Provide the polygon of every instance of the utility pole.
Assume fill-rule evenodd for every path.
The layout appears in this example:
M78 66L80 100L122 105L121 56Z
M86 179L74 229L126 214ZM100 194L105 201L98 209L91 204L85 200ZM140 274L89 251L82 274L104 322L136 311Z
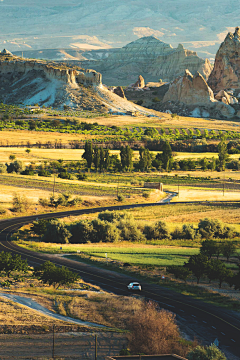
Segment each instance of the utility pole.
M55 195L55 170L54 173L54 178L53 191L53 199Z
M119 191L119 174L118 176L117 189L117 197L118 199Z
M225 194L225 171L224 169L224 173L223 186L223 197Z
M54 360L55 356L55 325L53 325L53 336L52 351L52 357Z
M97 360L97 334L95 334L95 360Z

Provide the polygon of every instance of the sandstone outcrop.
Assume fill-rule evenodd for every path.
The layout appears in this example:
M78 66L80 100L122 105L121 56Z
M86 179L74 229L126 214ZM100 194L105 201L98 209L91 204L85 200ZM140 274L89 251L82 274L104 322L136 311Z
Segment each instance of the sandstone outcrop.
M206 105L216 101L214 97L213 91L211 90L203 76L199 73L193 76L189 70L186 70L184 76L176 79L170 84L169 89L163 98L163 102L170 101L177 102L181 102L185 104L193 105Z
M143 77L141 76L143 75L139 75L137 82L133 85L133 87L138 88L144 88L145 86L145 81Z
M223 43L221 44L216 56L213 70L209 78L208 83L215 93L221 90L236 89L240 88L240 29L238 26L235 30L234 34L230 32L227 35Z
M117 95L124 99L126 99L126 98L123 88L121 86L117 86L119 87L114 88L113 92Z
M193 76L187 69L184 76L176 79L170 83L169 88L163 99L163 104L162 108L167 108L179 114L197 117L202 117L231 118L235 115L235 109L229 104L236 104L237 99L223 91L218 94L216 99L213 92L202 75L198 73Z

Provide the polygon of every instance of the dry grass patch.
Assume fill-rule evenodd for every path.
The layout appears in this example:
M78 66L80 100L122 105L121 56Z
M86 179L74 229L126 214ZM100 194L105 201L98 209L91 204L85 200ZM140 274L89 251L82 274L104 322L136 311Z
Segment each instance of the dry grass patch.
M61 325L65 324L65 322L49 318L51 317L41 315L37 312L26 307L18 304L9 300L0 297L0 325L8 326L9 325L47 325L51 326L56 323L57 325Z
M115 327L123 329L126 329L129 318L137 311L142 309L143 305L143 301L134 297L122 296L118 296L111 294L102 293L96 294L87 292L85 296L80 296L66 299L62 306L69 316L81 319L82 320L102 324L111 327Z

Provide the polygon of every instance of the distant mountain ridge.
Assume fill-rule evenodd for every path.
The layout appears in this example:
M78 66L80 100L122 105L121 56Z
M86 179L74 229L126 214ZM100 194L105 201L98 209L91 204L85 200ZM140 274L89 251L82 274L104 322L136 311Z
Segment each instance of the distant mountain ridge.
M80 0L72 0L68 1L58 0L47 1L43 0L2 0L0 4L0 48L6 47L11 51L30 49L34 50L45 49L67 48L78 49L99 49L120 47L143 36L155 36L161 40L176 47L178 43L182 43L187 49L197 51L200 57L213 58L221 42L232 26L238 22L240 15L240 3L232 0L227 1L223 0L203 0L199 1L185 0L170 0L166 1L152 0L120 0Z
M184 49L183 45L179 44L177 48L173 48L170 44L165 43L153 36L148 36L136 40L128 44L121 48L86 51L66 50L48 50L35 52L35 56L54 56L53 60L60 59L72 64L77 64L82 67L87 68L92 68L102 73L104 83L108 85L128 85L132 82L135 82L140 73L147 82L152 81L158 81L160 77L164 81L170 81L183 74L187 68L194 74L199 72L207 79L211 72L212 66L208 59L202 59L198 57L196 52ZM34 55L33 51L24 52L29 58Z

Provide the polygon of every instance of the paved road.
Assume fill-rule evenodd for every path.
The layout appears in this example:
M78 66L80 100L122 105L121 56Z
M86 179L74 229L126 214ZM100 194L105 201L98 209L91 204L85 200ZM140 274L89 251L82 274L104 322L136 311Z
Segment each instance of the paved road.
M180 294L161 286L147 283L142 283L143 291L140 293L147 298L157 301L161 307L169 310L175 313L179 322L184 325L184 329L194 334L205 342L209 344L217 338L220 342L220 347L229 351L240 359L240 346L239 342L240 336L240 316L235 316L234 312L208 304L196 299ZM63 265L68 267L72 270L77 271L84 280L97 285L107 291L111 291L120 295L125 295L129 294L126 288L127 284L135 279L129 276L102 269L54 255L35 253L19 247L8 241L8 237L13 230L25 223L28 223L36 219L36 216L32 216L0 221L0 250L9 251L21 254L23 258L27 258L30 265L35 266L40 264L47 260L51 260L58 265ZM81 210L69 212L55 213L38 215L38 218L60 217L81 214L86 214L106 210L127 209L132 207L149 206L167 206L163 204L150 204L138 205L130 206L122 206Z

